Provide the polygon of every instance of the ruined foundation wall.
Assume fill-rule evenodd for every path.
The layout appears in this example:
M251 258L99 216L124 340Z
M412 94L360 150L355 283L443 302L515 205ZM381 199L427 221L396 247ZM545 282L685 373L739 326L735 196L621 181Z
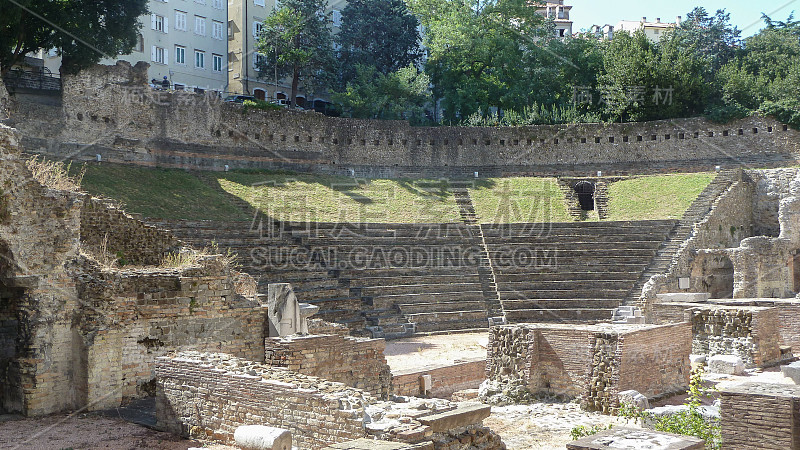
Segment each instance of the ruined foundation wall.
M236 294L230 270L211 258L201 266L179 270L95 272L81 276L78 290L82 302L96 306L84 314L80 330L85 342L88 401L94 409L116 407L124 400L153 394L155 359L168 353L188 349L211 351L223 350L233 355L256 361L263 361L263 340L266 316L259 303Z
M373 401L365 392L338 383L299 374L280 368L273 368L247 361L220 355L196 354L192 356L181 355L177 358L158 358L156 364L157 386L156 409L158 426L167 431L191 437L209 439L232 444L235 429L240 425L257 424L287 429L292 433L293 445L306 449L319 449L331 444L364 437L366 433L363 422L365 407Z
M478 388L486 378L486 360L458 362L451 365L404 372L393 373L393 383L394 395L405 396L420 396L420 376L425 375L431 375L431 385L430 396L437 398L448 398L456 391Z
M747 449L754 448L777 449L799 449L800 443L800 390L797 386L791 385L756 383L747 383L742 385L723 389L720 394L722 404L720 414L722 449Z
M687 322L663 326L601 325L594 326L566 325L524 324L491 328L487 365L487 378L502 385L520 383L530 392L579 397L587 407L608 412L618 405L616 395L621 391L633 389L651 398L683 390L688 384L690 370L688 357L691 349L691 327Z
M146 86L146 62L133 67L122 61L116 66L98 66L64 79L63 108L41 117L62 114L58 120L45 121L23 111L8 122L23 129L27 151L46 153L62 157L76 151L76 144L90 144L80 155L91 158L100 153L105 160L167 167L221 169L227 164L232 168L271 168L377 177L396 177L412 174L434 176L468 176L475 170L487 175L522 173L578 175L602 169L607 174L631 172L651 173L678 170L711 170L716 163L731 167L758 161L762 165L786 164L796 160L799 133L771 119L754 117L720 125L701 119L678 119L632 124L575 124L567 126L496 127L411 127L406 122L329 118L316 113L289 111L243 111L241 105L227 104L213 98L187 92L154 91Z
M0 353L0 411L35 415L77 407L85 400L85 392L77 388L75 382L80 376L80 366L72 356L80 346L80 339L71 331L73 318L79 307L74 281L66 272L66 262L78 255L81 199L76 194L48 189L34 180L19 152L17 132L0 124L0 290L3 294L0 300L0 331L6 345Z
M736 355L740 357L747 367L755 367L777 362L780 358L779 311L775 308L739 308L697 307L686 312L692 320L693 334L692 353L710 356L725 354Z
M307 336L293 335L285 337L270 337L265 340L266 364L275 367L285 367L297 373L318 377L342 383L368 392L380 399L388 399L392 392L392 374L384 355L385 339L368 339L331 335L315 335Z
M168 232L146 224L134 218L115 206L110 201L86 196L81 213L81 243L97 250L105 244L107 252L124 261L128 264L141 265L160 265L163 259L168 253L176 251L179 246L178 240Z

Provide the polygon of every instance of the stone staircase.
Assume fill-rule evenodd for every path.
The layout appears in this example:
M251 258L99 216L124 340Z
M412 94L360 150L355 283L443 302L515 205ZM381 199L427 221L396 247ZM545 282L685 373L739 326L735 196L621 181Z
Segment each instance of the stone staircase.
M259 292L266 293L268 283L291 282L299 300L320 307L316 317L348 325L354 333L369 331L373 336L391 338L407 336L411 334L486 328L488 323L486 302L479 267L482 249L474 243L480 238L473 235L473 227L462 224L338 224L276 222L265 217L259 222L168 221L154 222L157 226L170 230L183 241L197 248L208 247L212 241L223 251L229 249L237 255L242 270L254 276L259 284Z
M672 229L667 237L659 247L656 255L641 275L625 298L625 304L633 304L640 299L643 288L652 276L666 273L682 245L691 236L694 224L700 222L711 212L713 205L717 198L727 190L732 184L741 179L742 175L742 169L728 169L720 172L692 203Z
M663 221L561 223L482 225L483 233L493 265L499 295L507 322L556 322L589 323L611 319L613 310L619 306L657 252L658 248L675 225L675 220Z

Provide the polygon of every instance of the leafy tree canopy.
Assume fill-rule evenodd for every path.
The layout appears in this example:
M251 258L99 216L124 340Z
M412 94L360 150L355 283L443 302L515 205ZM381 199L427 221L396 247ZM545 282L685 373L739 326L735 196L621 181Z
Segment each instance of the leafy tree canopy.
M256 47L261 56L256 63L260 70L260 76L269 80L276 72L279 78L290 77L292 82L290 100L294 106L301 81L307 92L313 92L331 81L335 70L335 62L332 45L333 43L329 26L331 22L329 13L325 13L326 5L325 0L286 0L281 2L281 7L275 10L265 19Z
M358 65L371 65L379 72L385 74L395 72L411 64L416 64L422 55L420 46L421 40L418 30L419 21L408 9L403 0L351 0L342 12L341 28L335 39L340 48L340 58L342 70L341 81L345 84L356 77Z
M56 48L62 57L61 73L75 73L107 57L112 58L119 54L129 54L137 42L137 33L141 26L139 17L147 13L147 0L65 0L53 1L31 0L0 0L0 69L4 72L22 61L26 54L41 49Z

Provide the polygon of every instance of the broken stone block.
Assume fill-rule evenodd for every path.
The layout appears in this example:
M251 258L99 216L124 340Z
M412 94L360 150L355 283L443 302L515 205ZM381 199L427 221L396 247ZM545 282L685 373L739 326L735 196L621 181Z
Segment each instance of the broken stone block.
M740 357L733 355L716 355L708 358L708 371L711 373L733 375L740 375L744 373L745 366L744 363Z
M291 432L284 429L271 427L260 425L246 425L237 427L234 433L234 439L236 444L244 450L292 450L292 445Z
M649 409L649 401L647 397L635 390L627 390L619 393L618 397L620 405L625 404L631 405L638 410L642 410Z
M795 384L800 384L800 361L798 361L790 364L781 366L781 371L784 376L792 379Z

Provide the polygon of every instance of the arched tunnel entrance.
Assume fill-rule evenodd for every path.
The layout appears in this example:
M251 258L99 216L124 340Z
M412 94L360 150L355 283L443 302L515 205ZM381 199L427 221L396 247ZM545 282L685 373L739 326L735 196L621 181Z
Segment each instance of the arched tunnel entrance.
M594 199L595 187L594 183L587 181L580 181L575 185L574 190L577 195L580 208L583 211L593 211L595 208L595 203Z

